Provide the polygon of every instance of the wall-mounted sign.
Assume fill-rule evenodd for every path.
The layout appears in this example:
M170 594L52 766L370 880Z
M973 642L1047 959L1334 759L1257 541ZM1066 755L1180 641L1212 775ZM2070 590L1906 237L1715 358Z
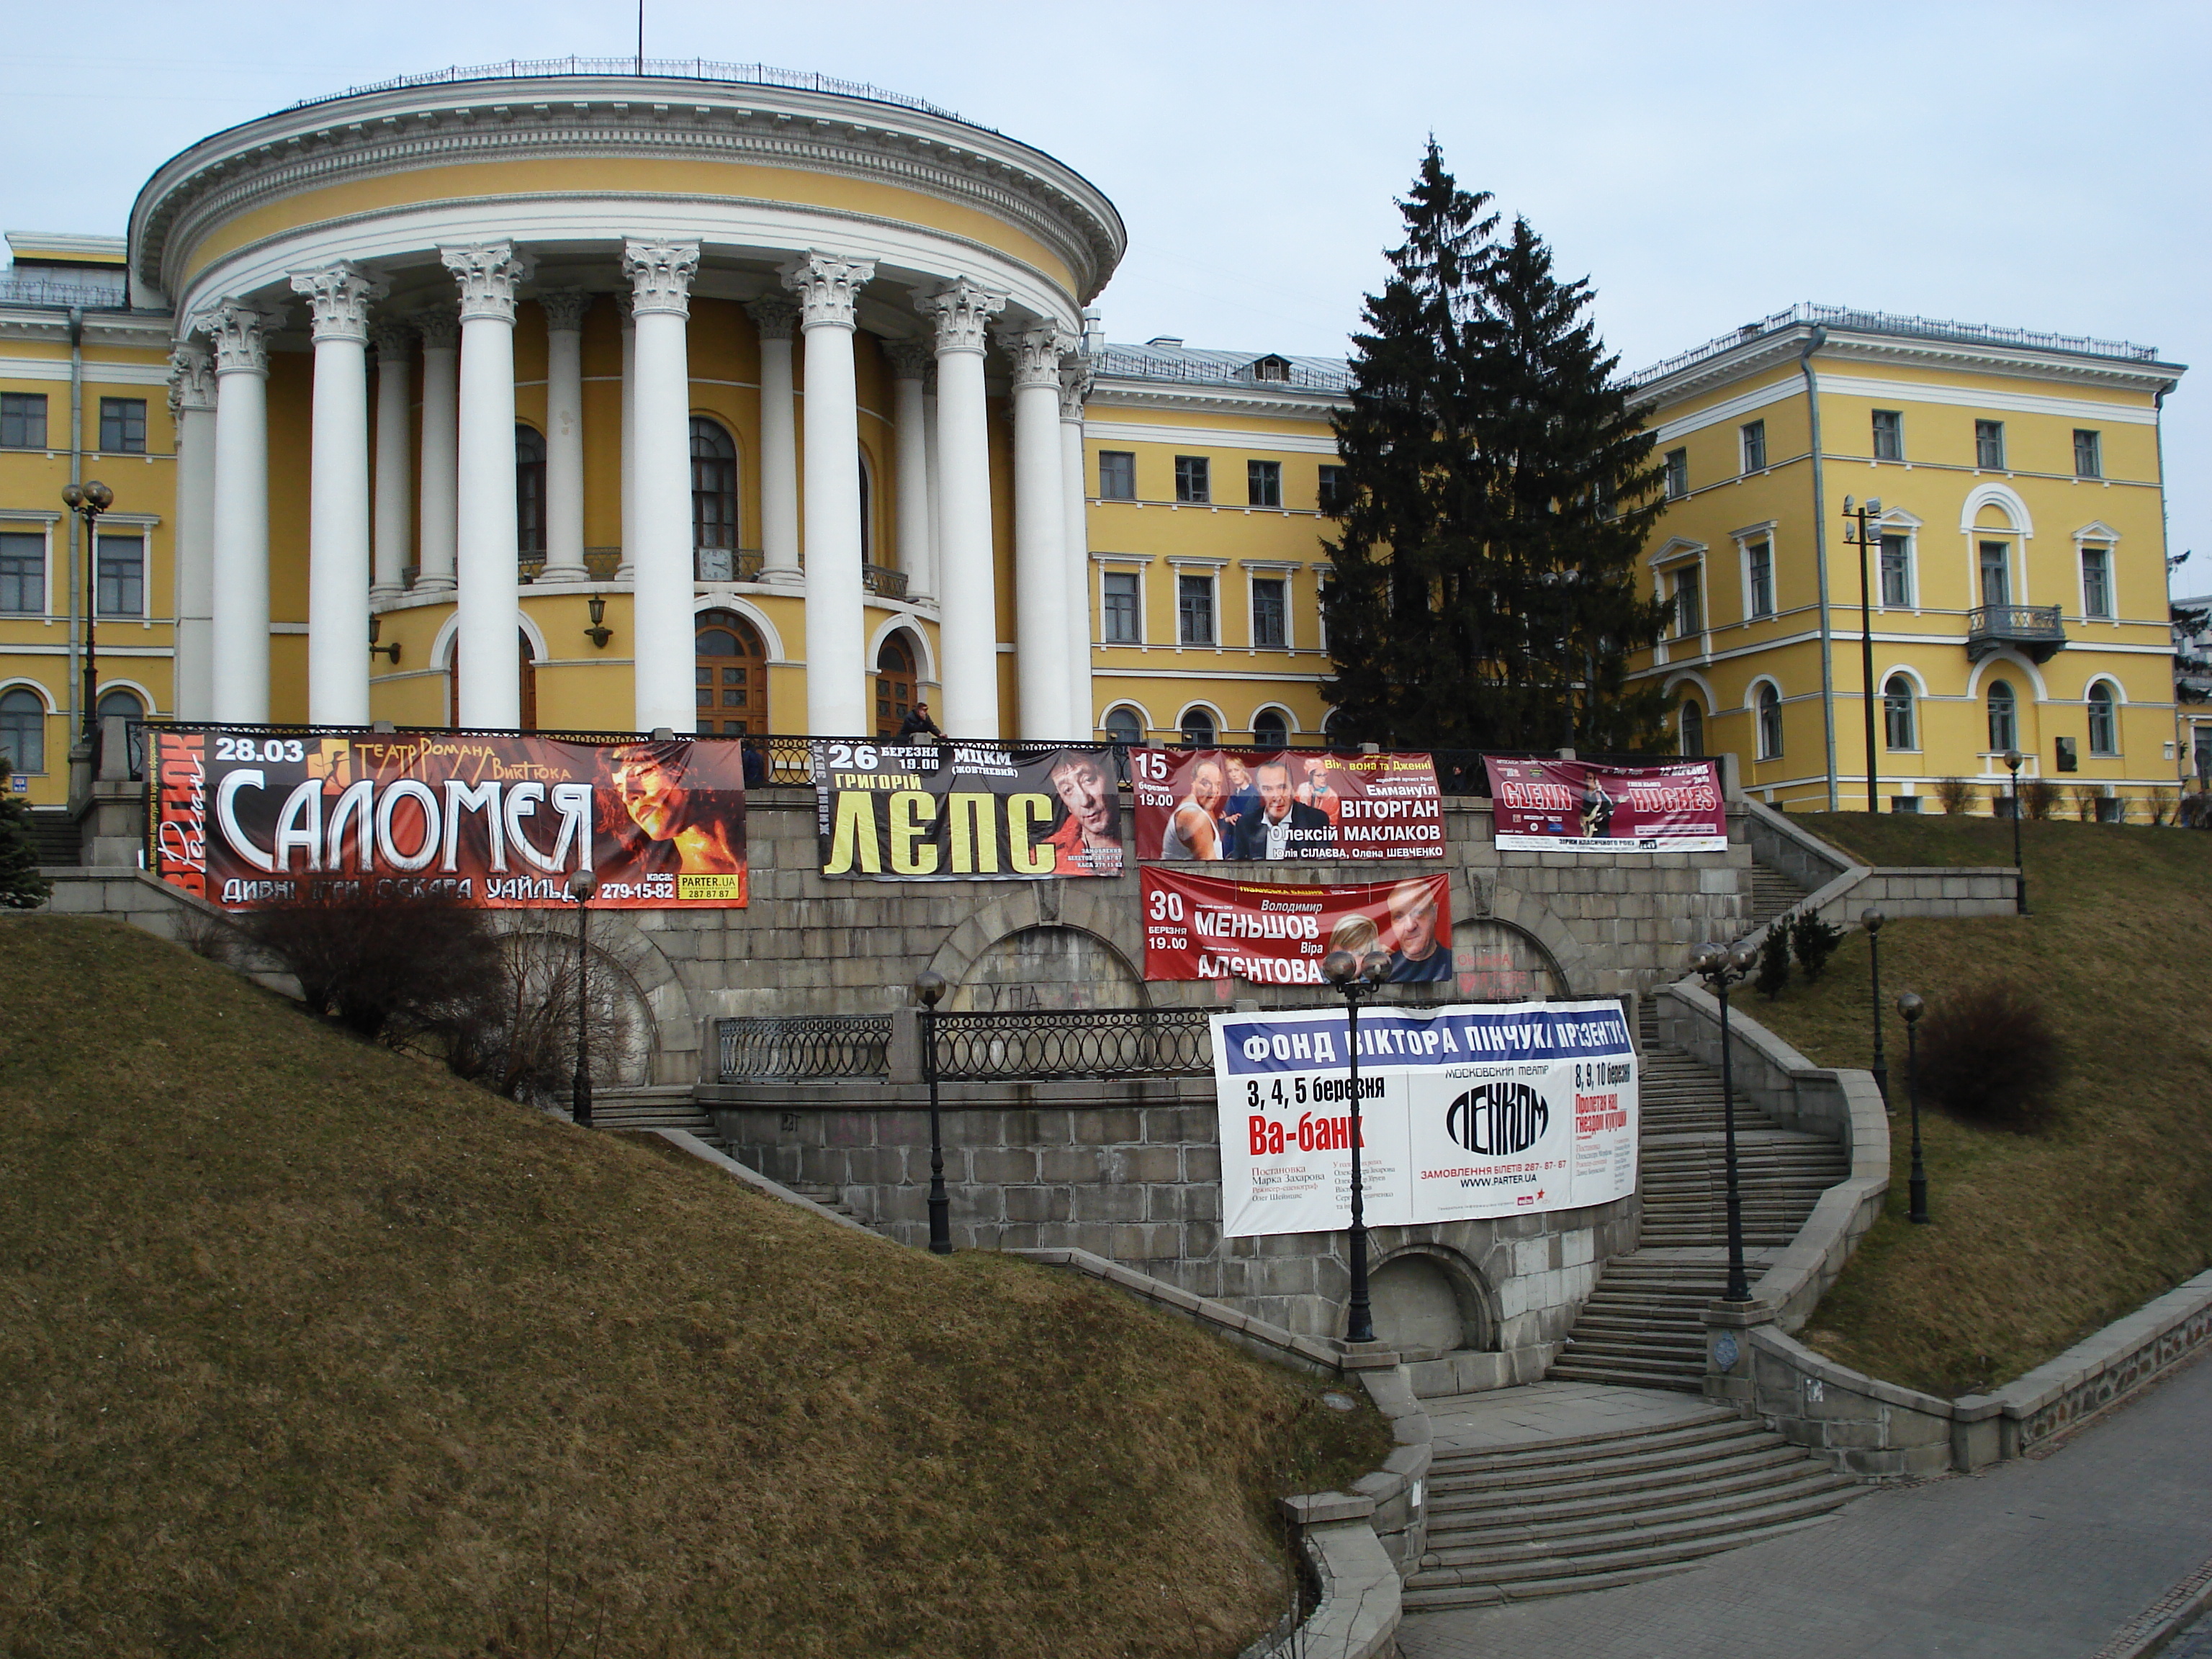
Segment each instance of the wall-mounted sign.
M1570 760L1485 757L1499 848L1597 853L1721 851L1727 846L1725 808L1716 763L1699 759L1625 769Z
M827 877L887 880L1017 879L1119 876L1124 862L1121 817L1111 753L1091 749L1027 749L951 741L899 744L819 740L811 744L822 873Z
M426 732L284 734L263 728L155 726L154 860L161 879L229 909L297 902L441 895L491 908L565 907L567 876L588 864L600 878L594 903L620 908L744 905L747 902L745 796L739 743L710 739L582 741Z
M1147 748L1130 751L1139 854L1146 860L1299 861L1440 858L1446 852L1442 803L1431 757L1425 753L1341 755L1245 750L1194 750Z
M1636 1189L1638 1064L1620 1004L1601 1000L1448 1006L1430 1010L1370 1007L1358 1017L1361 1164L1364 1218L1369 1225L1415 1224L1569 1209L1626 1198ZM1352 1128L1347 1015L1340 1007L1214 1017L1212 1022L1223 1176L1223 1232L1232 1237L1342 1230L1349 1224Z
M1454 977L1448 878L1442 874L1412 876L1391 883L1285 884L1233 881L1149 866L1140 871L1147 981L1243 980L1260 985L1321 985L1321 964L1331 950L1344 949L1358 957L1377 950L1389 954L1391 983L1445 983Z

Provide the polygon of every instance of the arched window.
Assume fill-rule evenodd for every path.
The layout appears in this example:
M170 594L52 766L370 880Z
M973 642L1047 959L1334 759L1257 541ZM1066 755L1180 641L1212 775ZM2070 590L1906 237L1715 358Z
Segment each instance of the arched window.
M101 692L95 708L105 736L106 720L119 718L133 723L128 732L130 753L128 776L133 781L144 777L144 734L142 724L145 718L145 705L140 697L131 690L118 686Z
M1261 749L1280 749L1287 746L1290 734L1288 719L1282 710L1270 707L1261 709L1255 716L1252 727L1255 747Z
M872 515L873 505L872 479L866 456L863 453L858 459L859 484L860 538L862 562L864 565L873 562L872 544Z
M750 623L733 611L710 609L696 618L696 729L700 733L729 736L763 735L768 732L767 710L766 650L757 632Z
M1218 734L1216 724L1210 712L1201 706L1194 705L1184 712L1179 723L1183 742L1196 746L1208 746L1216 743Z
M735 549L739 545L737 453L734 441L722 427L710 418L693 417L690 422L692 483L693 539L696 549Z
M1697 758L1705 757L1705 715L1701 705L1693 699L1684 702L1680 709L1680 753L1686 757Z
M518 629L518 698L521 731L537 729L534 647L526 630ZM461 682L459 643L457 636L448 650L447 677L449 726L460 726Z
M915 700L917 675L915 653L902 633L895 632L885 638L879 651L875 682L876 713L876 735L887 738L896 737Z
M2111 682L2099 681L2090 687L2087 699L2089 746L2094 755L2117 756L2119 752L2116 695Z
M1109 738L1116 744L1136 745L1145 742L1146 729L1144 720L1138 712L1125 704L1109 709L1103 722L1103 728Z
M2004 751L2017 748L2016 696L2008 682L2000 679L1990 684L1987 696L1987 719L1989 747L1991 751Z
M39 775L46 770L45 750L46 707L38 692L19 686L0 695L0 755L4 755L12 771L19 775Z
M518 556L523 561L543 561L547 552L545 512L546 495L546 448L543 436L530 426L519 424L515 428Z
M1770 682L1761 684L1757 696L1758 759L1764 760L1778 758L1783 755L1784 736L1780 696L1776 686Z
M1884 706L1887 747L1892 750L1912 750L1917 749L1917 718L1913 684L1905 675L1893 675L1884 684Z

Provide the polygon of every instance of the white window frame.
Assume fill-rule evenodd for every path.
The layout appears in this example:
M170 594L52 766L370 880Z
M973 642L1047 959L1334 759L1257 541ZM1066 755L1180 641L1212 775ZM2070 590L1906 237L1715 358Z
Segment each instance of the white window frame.
M1245 728L1252 737L1256 746L1259 741L1256 726L1260 715L1272 710L1282 716L1284 723L1285 744L1300 734L1300 726L1293 712L1279 702L1271 701L1261 704L1254 710L1251 718L1252 725Z
M44 720L51 721L65 712L51 688L34 679L20 677L0 678L0 696L18 690L30 690L41 701ZM56 775L52 764L54 745L52 740L54 735L50 728L41 731L40 769L35 772L26 770L15 775L25 777L47 777ZM67 750L65 732L64 750Z
M1103 555L1096 559L1100 640L1097 644L1107 648L1144 648L1146 644L1146 583L1144 560ZM1135 640L1118 641L1105 636L1104 623L1109 612L1103 583L1109 574L1133 574L1136 583Z
M1919 581L1917 536L1924 522L1904 509L1892 508L1869 526L1877 543L1870 556L1875 609L1917 613L1920 609L1921 589ZM1905 542L1905 585L1906 596L1902 605L1889 605L1882 579L1881 538L1890 536L1901 536Z
M50 623L55 619L55 528L61 518L60 514L19 509L0 509L0 529L14 533L38 533L43 536L42 589L41 609L37 612L5 612L7 620L19 623L36 621Z
M1294 582L1299 567L1290 562L1238 561L1246 575L1247 590L1248 649L1255 653L1261 650L1291 652L1296 651ZM1255 586L1259 580L1281 580L1284 586L1284 639L1279 646L1261 646L1256 640L1256 608Z
M1220 575L1228 561L1178 558L1169 560L1176 579L1174 583L1173 647L1178 653L1188 650L1223 651L1224 618L1221 602ZM1182 578L1188 574L1206 577L1212 589L1212 609L1214 639L1210 642L1199 644L1184 641L1182 630Z
M1133 700L1127 697L1120 697L1112 701L1101 715L1099 727L1102 733L1108 732L1107 718L1117 710L1125 709L1131 711L1138 717L1139 730L1134 743L1142 743L1147 740L1153 727L1148 711ZM1118 743L1124 740L1109 737L1109 740Z
M1881 674L1877 682L1881 689L1882 750L1886 754L1918 754L1925 752L1924 705L1928 700L1928 688L1918 672L1904 665L1894 665ZM1903 679L1910 689L1913 744L1905 749L1892 748L1888 741L1888 689L1892 680Z
M2126 702L2124 690L2118 680L2110 674L2098 674L2084 687L2083 700L2089 756L2094 758L2118 759L2124 757L2124 723L2120 714ZM2100 750L2095 745L2095 735L2094 693L2100 685L2111 691L2112 729L2112 744L2109 749Z
M2083 620L2090 620L2087 603L2086 557L2092 550L2105 553L2106 592L2109 611L2097 620L2118 622L2123 614L2118 591L2119 562L2118 556L2118 532L2100 520L2074 531L2072 538L2076 551L2077 600Z
M1656 645L1655 661L1664 664L1680 656L1702 656L1707 653L1713 622L1711 584L1707 568L1707 544L1678 537L1670 539L1646 557L1652 572L1654 599L1670 607L1668 626ZM1692 650L1691 638L1674 632L1680 614L1673 609L1674 602L1671 579L1675 572L1692 565L1698 567L1705 628L1696 636Z
M1778 681L1771 675L1761 674L1754 678L1747 690L1747 705L1753 720L1753 751L1756 763L1786 758L1786 728L1782 708L1786 701ZM1777 744L1770 752L1766 746L1766 734L1763 715L1764 693L1770 690L1775 694Z
M1777 617L1780 614L1778 568L1778 520L1771 520L1732 531L1729 537L1735 544L1739 568L1741 615L1743 626ZM1751 549L1762 542L1768 547L1771 605L1765 612L1755 610L1751 564Z
M1984 543L2001 543L2006 547L2005 565L2008 595L2004 603L2015 608L2031 603L2026 592L2026 572L2020 532L2010 530L1977 529L1972 532L1969 545L1972 560L1970 592L1972 599L1969 610L1979 610L1987 604L1982 576L1982 552Z

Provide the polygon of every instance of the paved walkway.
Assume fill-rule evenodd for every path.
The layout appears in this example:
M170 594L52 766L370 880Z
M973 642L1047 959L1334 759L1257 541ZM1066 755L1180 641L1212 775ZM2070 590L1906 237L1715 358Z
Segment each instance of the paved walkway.
M1594 1434L1658 1428L1713 1415L1717 1408L1700 1395L1671 1390L1639 1389L1562 1380L1425 1401L1437 1450L1473 1450Z
M1729 1553L1686 1573L1621 1589L1491 1608L1409 1615L1398 1640L1407 1659L2090 1659L2119 1628L2212 1558L2212 1363L2199 1360L2047 1455L1998 1466L1979 1474L1873 1493L1823 1527Z

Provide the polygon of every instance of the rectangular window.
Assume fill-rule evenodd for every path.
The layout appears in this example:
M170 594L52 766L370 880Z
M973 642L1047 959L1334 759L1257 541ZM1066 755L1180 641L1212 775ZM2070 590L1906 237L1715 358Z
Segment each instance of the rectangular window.
M1345 477L1346 469L1340 465L1323 465L1319 467L1317 501L1318 510L1327 516L1341 516L1348 504L1348 493Z
M1904 459L1901 411L1877 410L1872 412L1873 457L1881 460L1900 460Z
M1183 645L1212 646L1216 642L1214 619L1214 580L1211 575L1183 574L1177 576L1179 641Z
M1247 465L1248 488L1248 504L1255 507L1278 507L1281 506L1281 464L1276 461L1249 460Z
M142 617L144 614L144 540L142 537L100 534L97 538L97 605L100 616Z
M1179 502L1204 503L1210 501L1209 460L1206 457L1177 456L1175 459L1176 499Z
M2109 549L2091 547L2082 550L2082 579L2083 611L2085 617L2108 618L2113 615Z
M1098 495L1102 500L1135 500L1134 453L1130 452L1101 451L1098 457L1099 483Z
M2008 577L2008 544L2000 541L1985 541L1979 544L1978 555L1981 595L1981 605L1988 607L2006 606L2011 604Z
M100 401L100 435L99 447L103 453L145 453L147 401L142 398L102 398Z
M1914 814L1922 812L1922 797L1899 795L1892 798L1892 812Z
M1880 568L1881 603L1886 607L1910 607L1912 603L1911 593L1910 562L1910 538L1905 535L1885 534L1880 537Z
M1262 578L1252 581L1252 644L1258 648L1282 648L1286 645L1286 580L1278 578Z
M1667 453L1664 459L1664 476L1665 493L1668 499L1681 499L1689 493L1686 448L1678 448Z
M1754 618L1771 617L1775 611L1771 541L1761 541L1749 545L1747 550L1750 606L1750 614Z
M1702 594L1699 572L1694 566L1676 572L1674 576L1674 594L1677 634L1684 637L1703 632Z
M1763 420L1745 423L1741 428L1742 459L1742 471L1747 473L1762 471L1767 466L1766 436Z
M37 616L45 612L45 536L38 532L0 532L0 614Z
M0 393L0 448L43 449L46 447L46 397L43 394Z
M2080 477L2094 479L2102 477L2100 432L2089 429L2075 429L2073 433L2075 475Z
M1977 420L1975 423L1976 465L1978 469L2001 471L2005 467L2003 422L1996 421Z
M1104 641L1111 644L1136 644L1141 642L1139 619L1140 578L1136 573L1107 572L1103 575L1102 605Z
M1316 574L1316 647L1325 651L1328 647L1328 605L1329 595L1329 583L1327 574Z

